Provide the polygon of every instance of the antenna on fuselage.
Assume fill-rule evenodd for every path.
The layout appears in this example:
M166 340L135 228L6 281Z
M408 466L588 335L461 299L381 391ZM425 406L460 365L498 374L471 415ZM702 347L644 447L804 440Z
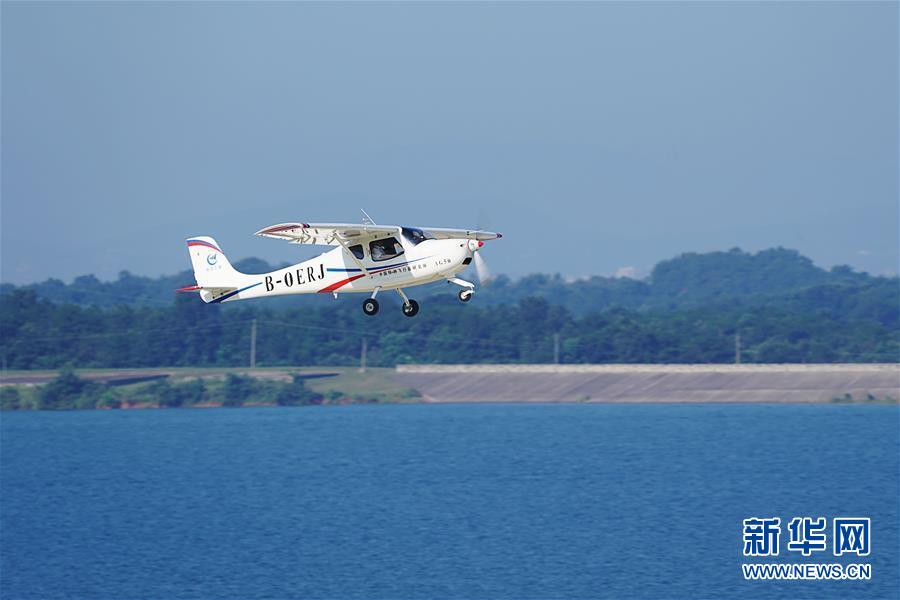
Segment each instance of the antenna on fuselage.
M363 219L364 224L371 225L376 225L376 224L366 212L364 209L360 209L362 213L364 218Z

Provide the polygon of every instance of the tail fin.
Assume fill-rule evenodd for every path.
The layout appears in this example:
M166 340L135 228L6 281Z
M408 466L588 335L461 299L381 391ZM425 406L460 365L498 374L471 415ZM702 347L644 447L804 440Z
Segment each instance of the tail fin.
M245 276L234 269L217 243L212 237L198 236L187 239L188 250L190 255L197 286L201 288L236 288L240 286Z

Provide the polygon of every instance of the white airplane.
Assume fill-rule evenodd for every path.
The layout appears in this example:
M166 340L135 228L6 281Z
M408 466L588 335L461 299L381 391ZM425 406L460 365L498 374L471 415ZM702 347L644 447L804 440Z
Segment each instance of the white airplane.
M215 240L204 235L186 239L197 285L180 288L179 292L198 292L205 303L213 303L290 294L331 293L336 299L339 293L366 293L371 295L362 304L366 315L374 315L380 310L376 295L383 290L396 290L403 300L403 314L412 317L418 313L419 304L404 293L404 288L445 280L460 287L458 299L467 303L474 295L475 285L456 276L474 261L479 281L484 282L488 276L486 266L479 252L485 241L500 238L502 234L477 230L405 227L376 225L366 216L368 222L363 224L332 224L282 223L262 229L255 234L296 244L336 246L316 257L283 269L259 275L243 274L234 269Z

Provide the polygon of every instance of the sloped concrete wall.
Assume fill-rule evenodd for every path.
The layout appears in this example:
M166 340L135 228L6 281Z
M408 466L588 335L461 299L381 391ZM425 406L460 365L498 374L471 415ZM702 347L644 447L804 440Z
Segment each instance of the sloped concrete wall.
M425 400L431 402L706 402L726 403L747 402L803 403L830 402L849 393L857 400L870 394L879 399L900 399L900 364L791 365L399 365L392 377L400 384L419 390Z

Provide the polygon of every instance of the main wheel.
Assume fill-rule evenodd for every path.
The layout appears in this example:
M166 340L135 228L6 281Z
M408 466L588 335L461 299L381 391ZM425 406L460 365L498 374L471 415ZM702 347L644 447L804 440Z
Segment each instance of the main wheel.
M458 296L459 300L464 303L469 301L472 297L474 293L472 290L467 289L459 290Z
M413 317L418 313L419 309L419 304L414 300L410 299L408 303L404 304L402 308L403 314L408 317Z
M363 310L366 315L372 316L376 314L379 309L379 305L376 299L372 298L367 298L363 303Z

